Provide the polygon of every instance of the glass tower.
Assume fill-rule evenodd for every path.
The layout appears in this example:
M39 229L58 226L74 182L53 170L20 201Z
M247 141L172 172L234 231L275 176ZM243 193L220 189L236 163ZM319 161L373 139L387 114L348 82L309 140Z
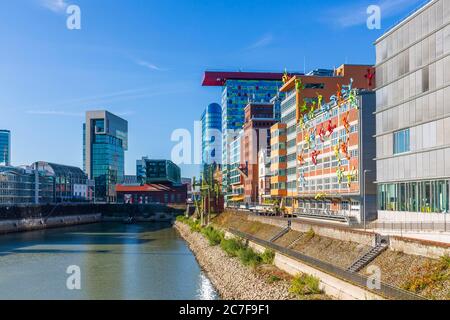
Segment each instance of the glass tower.
M0 165L9 166L11 162L11 158L10 160L11 154L10 150L11 146L11 140L10 131L8 130L0 130Z
M244 123L244 109L250 103L269 103L273 98L277 97L279 89L283 86L280 76L280 80L227 80L223 86L222 97L222 154L223 176L223 190L226 194L231 192L230 175L230 146L242 128Z
M213 103L208 106L202 115L201 121L202 123L202 164L203 166L216 163L220 163L220 160L222 156L221 151L222 143L221 145L222 133L222 109L220 105L216 103Z
M95 180L96 199L99 201L112 202L116 202L116 185L122 182L124 177L124 154L128 147L128 122L125 120L107 111L90 111L86 113L86 122L83 126L83 144L84 154L83 158L84 170L88 175L89 179Z

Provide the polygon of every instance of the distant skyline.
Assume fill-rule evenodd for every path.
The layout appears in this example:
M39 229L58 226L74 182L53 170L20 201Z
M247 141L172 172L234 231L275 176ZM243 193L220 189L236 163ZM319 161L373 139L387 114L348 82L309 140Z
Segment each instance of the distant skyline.
M373 43L385 30L426 0L339 1L255 0L230 1L222 0L185 1L175 0L156 1L56 0L23 0L0 2L0 41L5 49L0 52L0 128L12 131L12 165L30 164L40 160L82 167L82 127L86 110L107 110L127 120L129 124L129 150L126 154L126 174L135 174L136 160L144 156L169 160L174 143L169 140L173 131L180 128L191 130L209 104L220 103L220 88L205 88L200 85L204 70L257 71L307 71L317 68L334 68L346 62L354 64L375 64L375 52ZM72 3L80 6L82 14L82 30L71 30L66 29L66 7ZM382 30L368 30L366 26L366 8L374 3L382 8ZM198 173L198 166L182 166L182 175L188 177Z

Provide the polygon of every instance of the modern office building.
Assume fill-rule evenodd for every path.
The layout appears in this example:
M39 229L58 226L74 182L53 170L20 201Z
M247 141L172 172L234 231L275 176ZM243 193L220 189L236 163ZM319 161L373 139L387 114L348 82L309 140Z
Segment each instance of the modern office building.
M272 195L282 198L285 202L286 207L293 209L298 207L298 181L297 170L298 164L297 159L300 154L298 146L301 142L298 138L299 128L304 124L311 109L316 109L329 102L331 98L338 99L336 92L347 86L358 89L373 89L375 84L371 80L373 67L365 65L343 65L335 70L329 70L321 69L313 71L307 74L284 78L284 86L279 90L287 95L281 104L281 125L275 125L272 131L275 136L273 141L272 168L279 171L273 172L272 181Z
M95 187L97 201L112 202L116 202L116 184L123 182L124 174L125 152L128 148L128 122L125 120L107 111L88 111L86 114L86 121L83 127L83 164L85 172L90 180L95 180L96 188Z
M401 222L444 221L449 212L450 146L450 0L432 0L376 40L376 92L377 96L376 123L378 206L379 221Z
M125 175L123 181L123 185L139 185L141 184L137 177L137 175Z
M231 145L238 135L244 124L244 109L249 102L260 103L269 102L279 94L279 89L283 85L282 81L283 73L277 73L239 72L213 72L207 71L204 77L203 86L211 86L222 87L222 169L223 177L222 182L225 195L230 194L232 190L230 182L232 178L231 159Z
M258 162L259 178L258 187L258 191L259 203L263 204L267 201L271 200L271 172L270 149L262 149L259 151Z
M51 181L45 177L38 176L36 171L32 170L29 168L25 168L6 166L0 166L0 206L17 205L28 205L42 203L48 203L52 202L53 189L53 185Z
M242 202L245 200L244 193L244 184L243 177L241 173L240 168L242 165L241 156L242 152L242 148L243 130L241 130L231 143L230 146L230 159L229 172L230 178L228 183L230 186L231 192L224 195L225 203L238 202Z
M85 202L89 202L94 200L95 184L94 180L89 180L87 175L80 168L76 167L57 164L40 161L41 162L36 162L31 165L31 169L39 173L40 176L48 177L53 187L43 191L41 186L39 189L43 192L47 192L50 193L52 190L52 203L62 203Z
M376 154L376 145L373 137L375 133L375 93L371 91L351 91L345 90L340 101L330 102L311 116L298 131L298 149L296 177L296 196L294 200L294 212L304 217L313 217L323 219L331 219L346 222L368 222L376 219L376 188L374 183L376 175L376 164L374 159Z
M11 164L11 134L9 130L0 130L0 166L10 166Z
M287 124L280 122L271 127L271 152L270 156L271 170L271 183L270 192L273 199L281 200L287 198L287 176L286 172L287 166L287 150L286 146L287 140Z
M274 117L274 106L270 103L249 103L245 109L245 119L242 142L241 166L240 170L244 181L244 201L247 203L257 203L259 200L259 162L258 156L260 151L263 150L270 154L270 128L277 122Z
M221 164L222 154L222 109L220 105L216 103L213 103L208 106L203 113L201 118L202 126L202 163L203 167L206 165L217 164Z
M43 162L37 162L29 166L20 167L0 166L0 205L21 205L44 204L69 203L80 202L89 202L94 200L94 192L95 186L94 181L87 179L87 175L79 168L74 167Z
M160 160L148 159L147 157L143 157L141 160L137 160L138 181L144 184L151 184L156 183L180 185L181 183L181 168L169 160Z
M119 203L132 204L150 204L154 203L173 204L185 204L188 197L188 183L183 183L181 176L181 169L170 160L155 160L144 157L140 160L137 160L137 180L138 184L119 184L116 189Z

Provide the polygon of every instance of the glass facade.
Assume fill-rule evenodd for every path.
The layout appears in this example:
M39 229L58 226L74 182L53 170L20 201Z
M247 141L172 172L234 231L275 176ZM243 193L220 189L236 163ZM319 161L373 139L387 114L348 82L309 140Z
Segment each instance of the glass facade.
M415 212L430 213L449 213L449 190L450 180L435 180L433 181L428 181L401 183L389 184L382 184L378 186L378 210L385 211Z
M32 165L33 169L38 171L40 175L48 177L49 181L52 185L52 189L42 190L42 192L47 192L50 196L52 203L77 202L83 202L88 201L88 193L89 189L87 176L80 168L44 162L37 162Z
M436 0L429 2L381 37L376 42L376 82L377 108L376 112L377 178L379 196L378 207L380 211L396 211L416 213L437 213L448 212L448 180L450 176L450 136L448 132L450 128L450 0Z
M0 205L9 205L32 204L42 203L44 204L53 202L54 187L52 179L48 176L30 169L26 169L15 167L2 166L0 169Z
M208 106L204 112L201 119L202 125L202 164L205 165L216 163L220 163L222 154L221 152L222 142L221 144L222 135L222 109L219 104L213 103Z
M272 99L278 96L279 89L283 84L281 80L227 80L223 88L222 95L222 127L223 133L222 138L222 142L223 188L225 193L231 193L231 187L230 180L231 176L230 145L242 128L245 120L244 111L245 107L251 102L259 103L261 102L270 103Z
M180 168L171 161L167 160L148 160L146 166L146 183L164 183L168 182L174 184L181 184L181 172Z
M98 201L116 202L116 192L115 188L117 184L122 183L124 175L125 152L128 148L128 122L106 111L95 111L91 112L87 112L86 123L83 128L84 169L89 178L95 180L95 194Z
M0 165L9 166L11 162L11 150L10 152L11 146L11 142L10 131L6 130L0 130Z

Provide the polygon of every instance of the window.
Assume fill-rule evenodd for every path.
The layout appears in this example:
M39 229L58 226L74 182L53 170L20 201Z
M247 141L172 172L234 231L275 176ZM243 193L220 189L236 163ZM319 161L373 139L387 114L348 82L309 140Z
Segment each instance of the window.
M394 154L399 154L407 152L411 151L410 150L410 131L411 130L408 129L400 131L394 133Z

